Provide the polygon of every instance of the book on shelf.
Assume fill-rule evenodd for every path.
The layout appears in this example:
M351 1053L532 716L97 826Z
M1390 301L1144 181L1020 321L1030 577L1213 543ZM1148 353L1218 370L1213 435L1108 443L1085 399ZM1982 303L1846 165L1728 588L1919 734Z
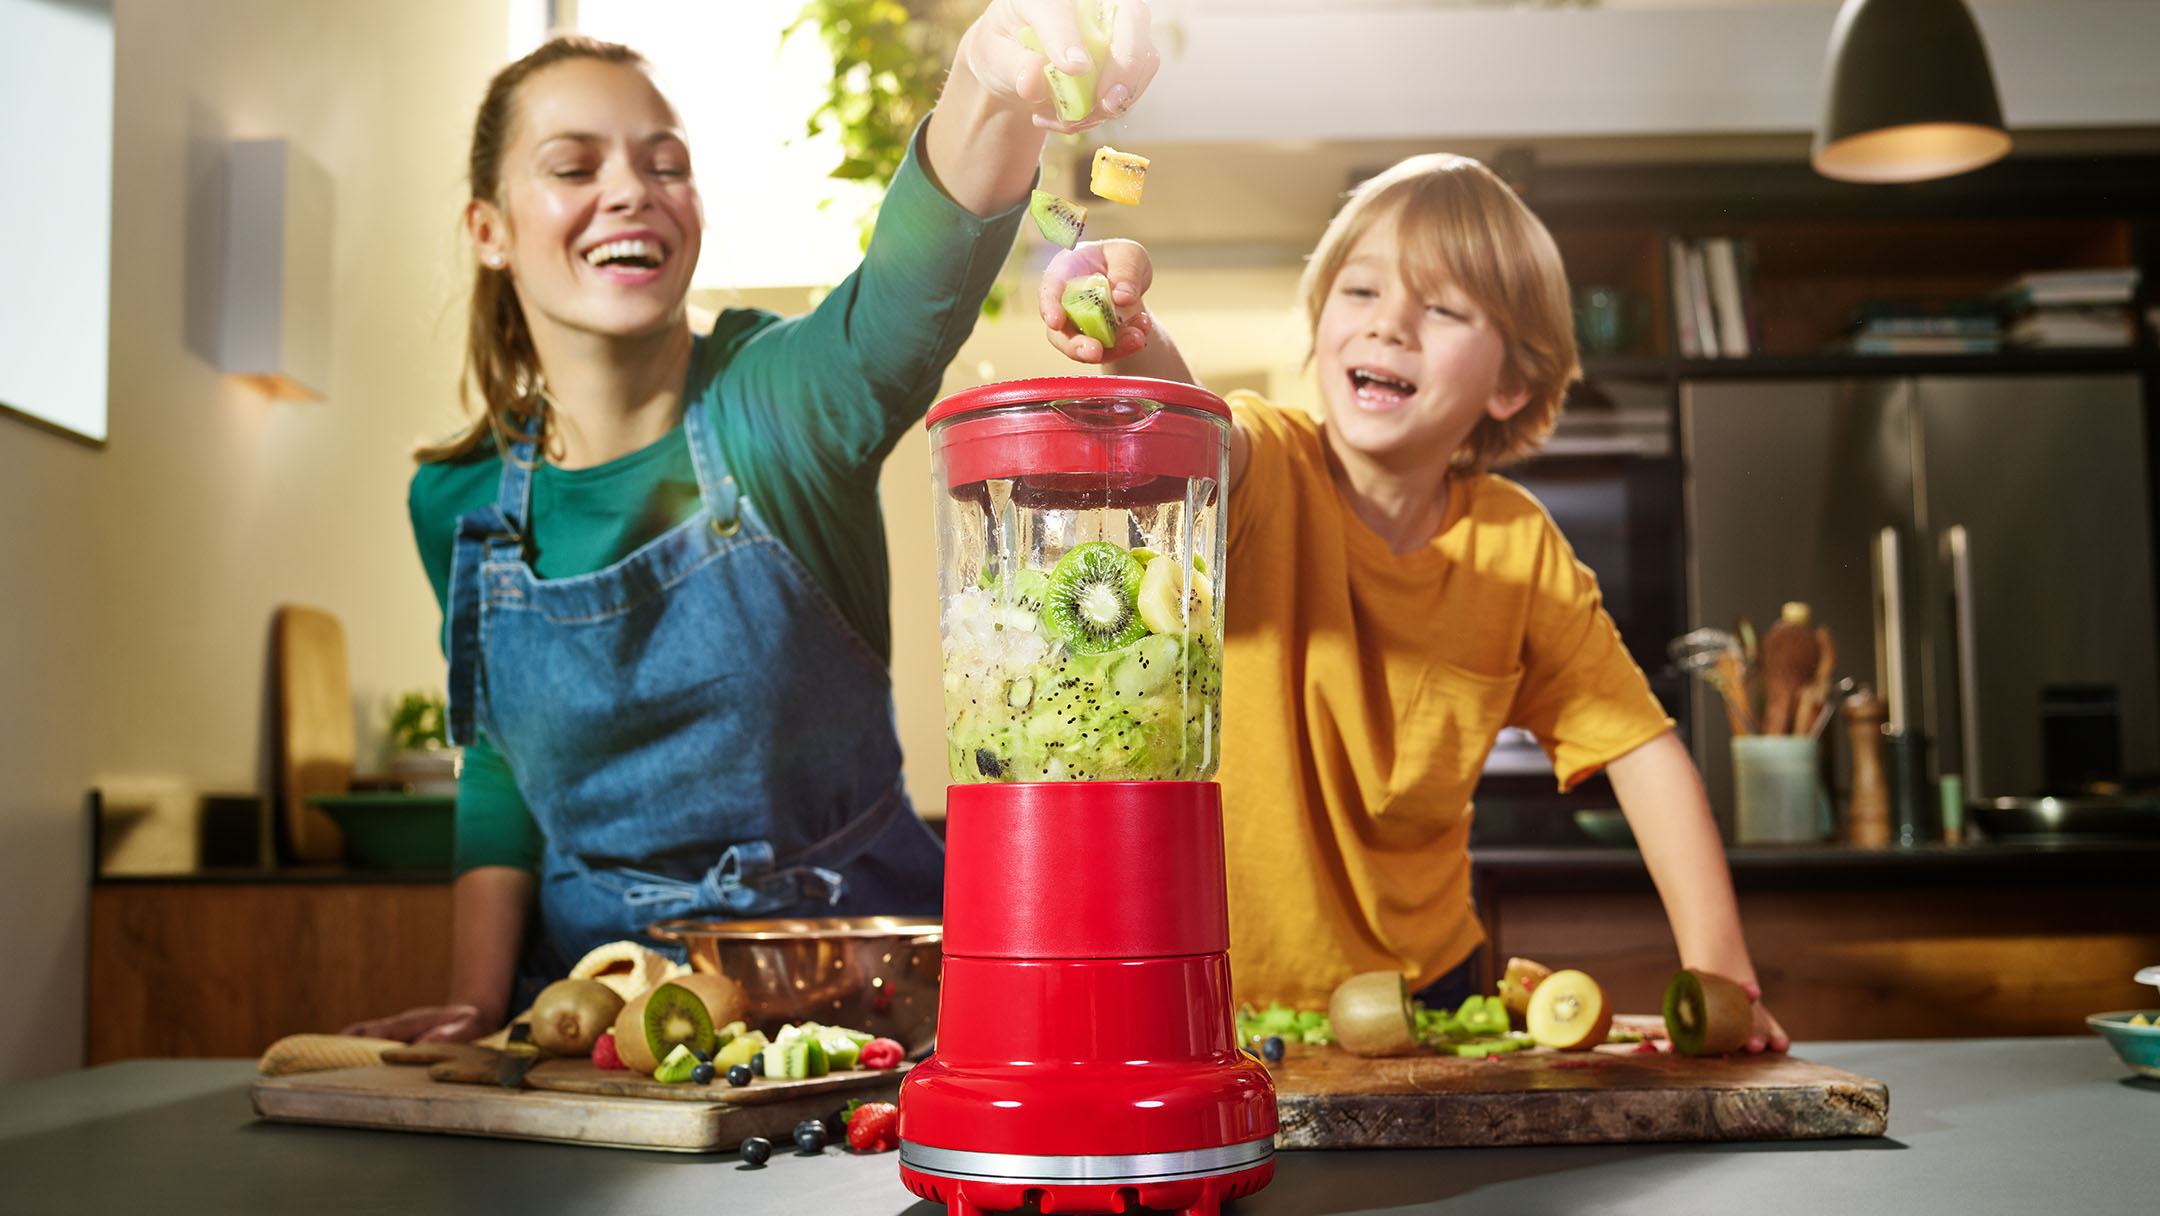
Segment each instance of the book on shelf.
M1853 306L1846 315L1845 332L1850 335L1889 336L1941 336L1982 337L1999 336L2003 328L2000 305L1994 300L1963 298L1942 299L1866 299Z
M1739 245L1734 237L1711 237L1702 240L1716 319L1719 353L1727 357L1744 357L1752 353L1747 310L1743 295Z
M1981 355L1998 353L2003 345L2000 336L1965 336L1950 334L1875 335L1859 333L1832 345L1832 351L1862 355Z
M2016 310L2062 305L2128 304L2135 293L2140 271L2134 267L2071 269L2030 272L2019 276L2003 286L1997 294L2008 308Z
M2025 313L2012 322L2007 337L2012 346L2027 348L2126 348L2133 343L2135 336L2132 314L2127 307L2099 308L2044 308Z
M1753 249L1747 239L1731 237L1671 238L1668 243L1668 265L1675 334L1681 355L1686 358L1746 357L1756 351L1758 326L1753 287Z
M1702 358L1706 353L1698 326L1686 242L1676 236L1668 239L1668 271L1670 300L1674 321L1674 332L1681 356L1685 358Z

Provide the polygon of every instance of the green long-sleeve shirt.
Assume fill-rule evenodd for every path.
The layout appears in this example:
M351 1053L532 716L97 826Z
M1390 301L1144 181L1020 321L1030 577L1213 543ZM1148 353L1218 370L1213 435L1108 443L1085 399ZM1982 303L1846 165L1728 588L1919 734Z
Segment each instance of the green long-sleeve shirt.
M954 202L928 177L921 163L921 128L888 190L863 264L808 314L784 319L763 310L728 310L695 346L685 388L685 408L714 410L719 441L732 473L779 537L877 653L890 657L889 568L876 484L882 459L935 399L944 370L968 335L1016 233L1022 207L984 220ZM539 578L575 577L610 565L696 512L700 494L681 422L650 446L602 465L570 471L544 464L534 474L528 555ZM500 864L538 870L543 840L504 757L484 736L466 749L457 795L455 871ZM465 460L423 465L412 478L408 503L416 544L439 603L445 605L457 520L495 501L501 460L490 446Z

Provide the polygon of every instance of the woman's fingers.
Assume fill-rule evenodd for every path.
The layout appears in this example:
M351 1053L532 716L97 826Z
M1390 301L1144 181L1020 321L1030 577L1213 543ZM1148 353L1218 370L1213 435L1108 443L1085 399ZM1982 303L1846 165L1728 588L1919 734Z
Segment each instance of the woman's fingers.
M1108 60L1098 78L1098 108L1103 117L1114 117L1125 112L1145 91L1159 67L1160 58L1152 39L1152 15L1148 5L1141 0L1119 0L1114 19Z
M459 1039L439 1040L435 1037L438 1031L477 1023L478 1009L474 1005L453 1005L418 1007L385 1017L353 1023L338 1032L344 1035L390 1039L409 1043L427 1041L464 1041ZM466 1038L477 1037L469 1033Z

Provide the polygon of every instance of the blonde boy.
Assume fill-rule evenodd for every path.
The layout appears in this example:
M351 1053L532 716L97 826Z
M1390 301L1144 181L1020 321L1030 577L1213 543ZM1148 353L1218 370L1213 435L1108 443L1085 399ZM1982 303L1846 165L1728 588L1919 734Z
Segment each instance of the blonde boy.
M1301 281L1320 393L1321 418L1234 392L1225 632L1223 763L1234 973L1240 999L1322 1005L1336 983L1361 970L1396 969L1440 1000L1469 991L1471 958L1484 937L1472 906L1468 852L1471 800L1485 757L1503 726L1525 727L1542 742L1564 788L1606 770L1667 909L1683 964L1732 977L1760 998L1714 822L1693 765L1601 605L1596 583L1534 498L1490 470L1531 455L1549 434L1567 387L1579 374L1564 269L1548 231L1501 180L1473 159L1437 154L1410 158L1358 186L1322 236ZM1140 305L1152 275L1144 249L1108 241L1059 255L1044 276L1044 314L1054 346L1079 359L1101 359L1102 349L1053 318L1057 290L1074 275L1104 270L1146 347L1132 356L1121 334L1118 372L1192 379L1174 345ZM1758 1000L1752 1050L1784 1048L1786 1035Z

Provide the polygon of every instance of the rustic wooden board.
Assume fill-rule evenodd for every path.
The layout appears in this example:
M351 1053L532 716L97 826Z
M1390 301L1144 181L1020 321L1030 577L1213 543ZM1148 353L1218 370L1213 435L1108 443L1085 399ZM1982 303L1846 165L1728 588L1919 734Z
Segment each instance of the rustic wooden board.
M785 1142L800 1119L826 1116L848 1099L893 1100L901 1073L893 1071L844 1075L838 1087L801 1082L773 1083L762 1098L746 1102L729 1100L724 1087L670 1086L674 1090L708 1089L705 1099L669 1094L670 1099L444 1082L431 1079L425 1067L385 1066L298 1074L260 1080L251 1089L256 1113L268 1120L687 1152L726 1151L753 1135ZM536 1072L568 1060L534 1066Z
M1882 1135L1887 1127L1888 1091L1879 1081L1784 1055L1693 1058L1616 1046L1587 1053L1561 1053L1539 1049L1478 1060L1435 1055L1367 1060L1332 1047L1293 1046L1272 1070L1279 1098L1277 1148L1451 1147L1678 1141L1780 1140Z

